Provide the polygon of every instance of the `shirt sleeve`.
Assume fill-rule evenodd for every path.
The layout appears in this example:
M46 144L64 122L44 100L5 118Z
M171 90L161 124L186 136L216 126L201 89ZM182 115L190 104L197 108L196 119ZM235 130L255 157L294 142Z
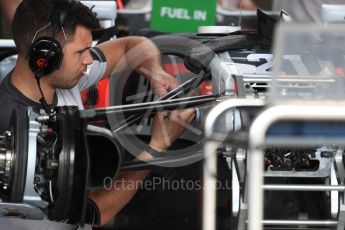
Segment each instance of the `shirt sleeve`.
M91 49L90 47L90 52L93 58L93 63L90 65L88 67L87 73L81 78L78 84L79 90L81 91L95 84L104 77L107 65L106 59L103 53L100 49L96 47L92 47Z

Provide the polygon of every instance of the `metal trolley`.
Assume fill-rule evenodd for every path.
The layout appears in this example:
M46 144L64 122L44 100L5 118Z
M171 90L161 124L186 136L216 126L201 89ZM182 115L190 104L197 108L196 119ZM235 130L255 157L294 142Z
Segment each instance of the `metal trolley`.
M205 156L204 178L205 187L203 198L203 229L216 229L216 214L215 209L216 191L217 157L216 152L220 145L232 146L236 153L232 156L230 161L232 173L232 221L237 223L232 225L236 229L263 229L263 226L280 227L295 229L300 228L310 228L321 227L329 229L344 229L345 224L344 183L343 149L345 141L344 123L345 117L345 101L294 101L286 102L280 105L265 105L265 101L258 99L229 99L216 106L208 115L205 125L205 134L208 140L204 146ZM330 202L330 219L317 220L305 219L283 219L263 220L264 190L279 191L318 191L329 192ZM293 146L301 147L334 146L328 158L315 157L320 163L318 169L312 172L300 171L276 171L264 170L264 156L266 147ZM257 108L260 112L251 123L246 135L242 135L244 130L233 130L229 133L223 134L216 134L217 122L224 123L222 115L237 108L243 110ZM326 179L324 184L264 184L264 178L268 177L321 177ZM289 131L279 135L279 130L282 122L292 127ZM324 126L330 127L326 130L322 130ZM244 189L239 188L242 183ZM295 126L298 121L302 122Z
M262 77L260 81L253 76L243 75L240 81L233 75L239 85L246 85L242 97L261 98L266 99L229 99L220 103L211 110L206 119L205 128L206 142L204 146L205 154L203 208L203 229L211 230L216 228L216 212L214 204L216 197L217 154L222 150L227 158L232 175L232 198L231 229L241 229L260 230L264 228L285 229L345 229L344 178L344 164L343 160L345 140L345 101L343 77L345 73L344 68L344 26L331 26L286 24L279 27L276 31L272 77ZM306 201L296 196L297 211L292 215L280 215L278 203L285 204L280 200L270 203L267 195L278 191L278 197L287 194L296 194L303 191L316 196L321 195L325 199L317 212L321 213L318 218L305 211L301 204ZM250 93L257 87L269 87L268 94L254 95ZM234 111L241 115L236 117Z

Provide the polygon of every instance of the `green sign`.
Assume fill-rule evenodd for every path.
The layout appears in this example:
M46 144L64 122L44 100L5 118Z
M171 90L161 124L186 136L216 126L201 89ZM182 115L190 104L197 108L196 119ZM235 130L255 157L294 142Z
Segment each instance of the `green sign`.
M153 0L152 6L151 23L151 28L163 32L170 32L174 33L179 32L197 32L199 26L210 26L215 25L216 15L216 0Z

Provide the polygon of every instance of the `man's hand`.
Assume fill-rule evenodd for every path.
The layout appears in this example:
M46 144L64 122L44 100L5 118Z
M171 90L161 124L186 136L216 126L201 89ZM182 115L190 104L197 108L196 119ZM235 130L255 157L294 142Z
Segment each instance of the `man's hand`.
M179 85L179 81L175 78L170 75L163 70L162 70L151 76L150 81L151 86L155 94L159 97L161 97L171 90L175 88Z
M154 117L153 122L151 134L152 135L151 140L149 145L154 149L160 152L165 150L170 147L170 146L185 130L188 125L193 119L195 115L195 110L192 108L189 109L172 111L171 113L167 113L163 112L159 113Z

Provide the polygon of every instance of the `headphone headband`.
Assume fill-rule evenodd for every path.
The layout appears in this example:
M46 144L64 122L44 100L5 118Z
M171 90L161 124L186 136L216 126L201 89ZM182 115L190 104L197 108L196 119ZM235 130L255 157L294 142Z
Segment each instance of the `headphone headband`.
M74 1L70 0L56 0L53 7L50 17L50 21L53 25L57 25L61 27L63 27L70 12L72 2Z

